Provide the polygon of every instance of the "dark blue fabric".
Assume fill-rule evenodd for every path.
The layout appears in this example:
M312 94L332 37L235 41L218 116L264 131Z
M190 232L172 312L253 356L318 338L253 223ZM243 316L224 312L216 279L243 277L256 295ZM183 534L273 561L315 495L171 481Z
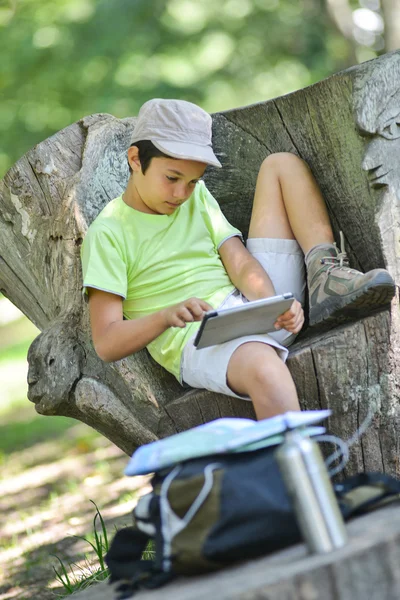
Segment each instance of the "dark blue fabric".
M203 548L204 556L211 560L221 562L250 558L274 551L300 541L300 533L295 518L293 510L274 456L275 447L249 453L237 454L227 461L222 483L220 519L213 526Z
M176 479L182 480L202 473L207 465L214 462L220 463L224 472L220 494L220 518L210 529L202 552L205 558L218 562L230 562L258 556L287 546L299 542L301 538L292 507L274 456L276 447L250 452L208 456L204 458L194 459L183 464ZM164 470L154 477L153 483L162 480L169 470Z

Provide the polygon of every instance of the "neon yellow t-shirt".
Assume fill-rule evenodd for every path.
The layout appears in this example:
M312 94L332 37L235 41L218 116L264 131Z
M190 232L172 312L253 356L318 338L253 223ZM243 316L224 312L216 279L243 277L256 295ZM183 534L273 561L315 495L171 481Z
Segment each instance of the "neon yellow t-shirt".
M123 315L129 320L142 317L193 297L203 299L215 308L235 289L220 259L218 248L229 237L241 235L240 231L231 225L224 216L218 204L202 182L198 182L190 198L170 215L157 215L140 212L125 204L121 196L111 201L100 213L90 226L83 242L81 252L84 291L88 286L123 296ZM185 328L169 328L146 347L155 360L179 379L181 355L184 347L200 326L199 322L187 323Z

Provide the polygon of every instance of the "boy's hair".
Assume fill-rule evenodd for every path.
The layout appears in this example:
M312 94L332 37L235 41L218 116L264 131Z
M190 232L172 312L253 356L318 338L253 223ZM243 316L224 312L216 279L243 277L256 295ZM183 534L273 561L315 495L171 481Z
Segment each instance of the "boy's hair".
M130 145L135 146L139 149L139 159L141 166L142 173L145 174L147 170L150 165L152 158L159 157L170 158L174 158L159 150L151 141L147 140L141 140ZM132 173L132 169L128 162L130 173Z

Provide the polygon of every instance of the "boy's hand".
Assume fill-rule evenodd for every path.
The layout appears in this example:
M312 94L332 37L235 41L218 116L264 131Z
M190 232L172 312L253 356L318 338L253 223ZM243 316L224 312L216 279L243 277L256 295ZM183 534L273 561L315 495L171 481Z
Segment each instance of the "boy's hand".
M284 329L290 332L295 334L299 332L303 326L304 320L304 312L302 307L300 303L296 300L294 300L290 308L286 312L279 316L275 324L275 329Z
M178 304L169 307L163 310L166 321L167 327L179 327L184 328L187 322L201 321L205 312L213 309L213 307L206 302L200 299L193 297L195 298L190 298Z

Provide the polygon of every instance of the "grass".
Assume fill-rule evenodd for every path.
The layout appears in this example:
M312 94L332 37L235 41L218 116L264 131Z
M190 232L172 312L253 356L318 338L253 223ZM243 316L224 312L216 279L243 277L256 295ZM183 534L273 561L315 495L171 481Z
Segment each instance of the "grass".
M64 562L57 556L55 556L59 563L59 568L53 567L57 581L63 585L63 593L57 598L63 598L76 592L84 589L95 583L102 581L108 578L110 574L105 562L105 556L109 549L109 543L104 520L95 502L91 500L95 507L96 511L93 521L93 529L92 540L84 536L74 536L78 539L82 540L88 544L94 552L98 564L95 564L85 555L83 566L75 563L69 563L67 567ZM154 560L155 556L155 548L153 539L149 541L142 555L142 560ZM100 524L100 533L97 528L98 521Z
M129 478L122 475L127 459L126 455L105 438L84 424L67 417L38 415L26 395L27 354L29 346L39 331L23 317L0 327L0 508L4 517L0 523L0 597L16 600L54 600L57 594L68 594L67 586L80 589L107 576L104 561L108 543L105 533L104 519L109 530L130 525L130 514L137 501L140 488L148 483L146 478ZM89 502L92 497L97 503L95 517ZM100 511L97 507L106 498ZM54 566L60 577L55 576Z
M155 558L155 544L154 540L150 539L142 555L142 560L154 560Z
M19 319L0 326L0 377L2 381L2 386L0 392L0 465L5 456L41 442L50 437L61 435L76 424L75 420L64 417L45 417L37 415L33 404L29 402L26 395L27 391L26 375L27 371L27 355L29 347L35 337L40 333L34 325L22 315Z
M27 351L34 338L40 334L40 332L25 316L21 315L21 317L6 324L0 326L0 350L3 359L26 358Z
M0 354L0 364L5 364L14 361L26 361L29 345L26 340L22 340L1 349Z
M109 549L108 537L103 518L95 502L91 500L95 507L96 511L93 521L93 541L86 537L82 536L74 536L84 541L91 547L97 557L98 565L94 565L85 554L84 566L74 563L70 563L67 568L62 560L57 556L54 557L60 562L60 570L53 568L58 582L64 587L64 593L58 598L62 598L85 588L94 583L102 581L108 578L109 572L105 562L105 556ZM97 528L97 519L100 523L100 533Z
M18 421L8 421L6 424L0 425L0 455L4 456L9 454L29 447L35 444L45 441L49 436L49 428L52 436L62 435L66 431L77 423L74 419L70 419L65 417L47 417L39 418L35 416L28 420Z

